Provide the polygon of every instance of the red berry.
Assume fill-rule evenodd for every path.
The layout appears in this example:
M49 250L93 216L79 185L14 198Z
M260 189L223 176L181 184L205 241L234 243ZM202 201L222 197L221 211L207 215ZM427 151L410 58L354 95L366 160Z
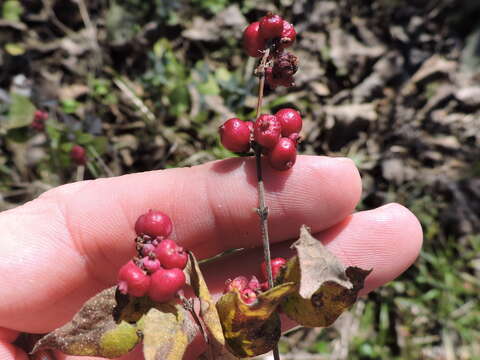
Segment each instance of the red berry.
M302 128L302 119L300 113L294 109L290 108L285 108L278 111L275 115L281 124L282 128L282 136L288 137L294 133L299 133Z
M280 139L281 131L281 125L274 115L262 114L257 120L254 125L254 138L256 142L262 146L270 149L274 147Z
M225 282L225 286L224 293L232 291L235 289L241 292L248 287L249 282L247 278L244 276L239 276L233 279L234 280L229 279Z
M141 260L142 262L143 267L150 273L153 273L160 269L161 265L160 261L159 260L155 258L150 258L148 255Z
M177 292L179 290L185 285L186 281L186 277L182 270L177 268L169 269L165 269L161 268L151 275L151 282L150 287L148 291L148 296L154 301L164 303L162 302L167 302L173 298Z
M280 270L287 262L284 258L280 257L275 258L271 259L272 276L275 280L275 277L279 274ZM265 280L266 278L267 280L267 273L266 264L264 260L261 265L261 272Z
M242 299L244 303L248 304L248 305L253 303L256 301L257 297L256 293L252 290L248 288L245 288L241 293L241 299Z
M188 254L184 251L183 247L177 245L174 240L168 239L163 239L159 244L155 250L155 253L162 266L167 269L176 268L184 269L187 263L188 259Z
M121 267L118 274L118 278L119 282L118 285L119 291L125 294L129 294L133 296L139 297L144 296L147 292L149 288L150 284L150 277L145 274L133 261L129 261L129 262Z
M276 38L281 37L283 30L283 19L279 15L275 15L270 13L264 17L260 20L259 27L259 31L260 35L263 39L267 41Z
M254 22L248 26L244 31L243 36L243 44L244 48L248 55L254 57L258 57L262 56L264 49L265 51L266 45L265 40L260 36L259 29L259 22Z
M34 121L44 121L48 119L48 113L42 110L36 110L34 113Z
M290 47L292 45L296 38L296 32L293 25L288 22L284 20L283 23L283 27L282 32L280 36L281 37L280 48L283 49Z
M289 170L294 164L296 160L296 143L289 138L282 137L278 142L274 148L269 152L268 157L269 162L272 168L281 171Z
M87 161L86 152L85 148L79 145L74 145L71 150L70 155L71 158L73 162L77 165L85 165Z
M237 118L231 118L224 123L219 129L222 145L229 150L235 152L247 152L250 148L250 130L249 125L245 122Z
M135 231L137 235L147 235L153 237L166 237L170 235L173 227L172 222L169 216L159 211L150 209L147 213L140 215L135 224Z

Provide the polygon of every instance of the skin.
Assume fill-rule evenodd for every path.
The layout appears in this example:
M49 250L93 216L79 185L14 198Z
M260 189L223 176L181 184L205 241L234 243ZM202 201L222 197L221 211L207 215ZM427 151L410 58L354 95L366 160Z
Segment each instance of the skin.
M218 294L223 290L225 280L240 275L259 275L259 265L262 260L261 237L256 213L257 195L254 159L249 158L234 158L193 167L141 173L64 185L46 192L31 202L0 214L0 356L1 360L26 359L26 353L11 344L20 332L45 333L68 322L86 300L101 290L115 284L118 269L134 255L134 224L138 216L151 208L167 212L174 222L173 238L182 246L193 251L200 260L234 247L249 248L248 253L204 265L204 273L211 291ZM299 156L295 165L290 171L278 172L265 166L266 201L269 207L269 223L273 256L289 256L289 243L297 237L300 225L307 224L316 238L320 240L345 264L374 270L366 281L364 294L397 277L415 261L422 245L422 231L419 222L410 211L398 204L389 204L373 210L353 213L361 195L361 179L352 161L348 159L313 156ZM204 347L197 341L186 358L194 358ZM138 349L123 359L142 358ZM57 354L58 358L72 360L78 357ZM285 328L295 325L287 322Z

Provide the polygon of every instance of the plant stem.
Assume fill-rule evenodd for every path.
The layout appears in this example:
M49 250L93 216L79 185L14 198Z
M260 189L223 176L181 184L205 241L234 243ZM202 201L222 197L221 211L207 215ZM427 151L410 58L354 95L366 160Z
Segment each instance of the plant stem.
M257 212L260 218L260 223L265 262L267 271L267 277L269 288L273 288L273 278L271 266L271 259L268 228L268 208L265 201L265 189L264 185L261 161L261 147L256 143L254 147L256 162L256 167L258 190L258 198L259 196ZM265 67L270 51L271 50L267 48L257 69L259 77L259 85L256 112L256 118L258 119L261 111L265 81ZM275 360L280 360L278 345L276 344L273 349L273 355Z

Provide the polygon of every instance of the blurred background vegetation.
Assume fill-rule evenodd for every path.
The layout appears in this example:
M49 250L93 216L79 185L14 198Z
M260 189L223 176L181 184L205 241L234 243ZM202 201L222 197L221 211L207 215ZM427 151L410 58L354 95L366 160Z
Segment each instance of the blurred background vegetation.
M241 48L241 33L247 23L256 20L270 10L282 15L296 26L299 40L292 49L301 60L295 88L266 91L265 111L291 106L300 110L305 118L301 153L352 157L362 173L364 191L359 210L372 208L394 200L405 205L420 218L426 237L419 261L398 279L367 296L329 330L294 330L281 340L283 359L480 359L480 55L480 2L465 0L371 0L280 0L272 2L221 0L170 1L166 0L3 0L0 9L0 211L26 202L49 188L83 177L89 179L170 167L189 166L233 155L218 145L217 127L230 116L253 119L255 103L256 79L252 78L254 59L247 59ZM75 143L87 149L88 159L84 173L80 173L68 154ZM44 131L31 126L36 109L48 113Z

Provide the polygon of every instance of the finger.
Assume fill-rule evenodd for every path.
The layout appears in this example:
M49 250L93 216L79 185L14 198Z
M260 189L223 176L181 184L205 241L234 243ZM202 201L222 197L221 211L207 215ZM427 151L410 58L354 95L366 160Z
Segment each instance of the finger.
M253 209L257 206L257 192L253 159L236 158L187 169L176 169L129 175L116 178L77 183L56 189L28 204L0 215L1 236L9 240L0 242L0 273L2 277L0 316L0 325L30 332L45 332L67 321L83 302L100 290L115 283L117 269L134 254L133 226L137 216L150 208L157 208L170 215L175 223L174 238L201 258L232 247L259 245L260 237L258 216ZM272 242L278 242L295 236L301 223L307 223L316 231L320 231L340 221L352 212L359 198L361 185L358 173L351 160L306 156L300 156L294 168L286 172L277 172L267 168L265 172L266 196L270 212L269 216Z
M0 327L0 341L3 341L9 343L15 341L19 334L19 333L20 332L9 329Z
M95 262L95 254L104 261L101 252L109 252L119 248L119 243L125 241L126 235L133 236L133 226L136 218L150 208L156 208L170 215L175 225L173 237L183 245L196 253L199 258L207 257L235 247L251 247L260 244L261 238L258 216L255 211L258 199L254 159L235 158L187 169L177 169L129 175L117 178L91 182L72 194L57 196L63 192L52 193L60 204L66 204L64 211L68 227L78 247ZM280 172L265 167L266 201L269 207L269 218L271 230L271 241L278 242L295 235L300 223L310 223L314 231L320 231L340 221L353 211L359 199L361 187L358 172L350 159L302 156L292 171Z
M313 235L323 242L331 252L336 255L345 266L356 266L366 269L373 269L372 273L366 278L363 294L397 277L413 263L419 254L422 242L422 229L417 219L409 210L397 204L391 204L372 210L355 213L346 220L325 231ZM263 260L263 253L261 249L252 249L241 253L222 258L204 266L205 274L210 290L217 294L221 294L226 279L242 275L249 276L253 275L260 276L260 264ZM283 243L272 246L272 257L289 257L294 254L287 243Z
M0 340L0 359L3 360L28 360L28 357L24 351L17 347L9 343Z

